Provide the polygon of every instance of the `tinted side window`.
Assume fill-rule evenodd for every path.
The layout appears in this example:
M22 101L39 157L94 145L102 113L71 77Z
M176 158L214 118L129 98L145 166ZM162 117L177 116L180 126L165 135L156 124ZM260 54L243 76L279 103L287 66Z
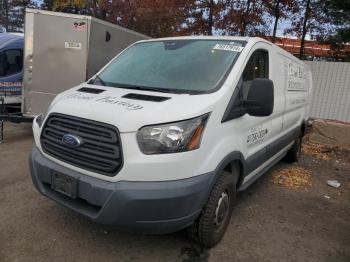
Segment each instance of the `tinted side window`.
M12 75L18 73L22 71L23 63L23 51L19 49L13 49L11 50L7 50L0 52L0 77L2 77Z
M269 74L268 70L269 66L268 53L266 50L258 50L253 53L248 62L243 72L241 80L242 81L241 98L244 100L246 100L251 84L252 81L256 78L269 78Z
M268 51L260 49L254 52L249 59L247 64L243 72L239 82L236 90L232 97L226 110L223 117L222 122L224 122L243 116L246 112L244 105L244 101L246 101L252 82L256 78L269 78L269 70L268 72L269 64ZM238 90L238 94L236 93Z

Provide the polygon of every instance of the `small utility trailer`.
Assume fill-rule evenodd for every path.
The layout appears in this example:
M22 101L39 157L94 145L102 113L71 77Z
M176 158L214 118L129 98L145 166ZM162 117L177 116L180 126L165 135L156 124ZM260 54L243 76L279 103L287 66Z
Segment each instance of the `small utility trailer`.
M6 114L0 99L0 125L5 121L17 122L30 122L35 115L45 112L51 102L57 94L87 80L97 72L104 65L125 48L136 41L149 38L144 35L110 23L88 16L78 15L32 9L26 9L25 22L24 73L21 112L16 114ZM3 137L0 126L0 142Z

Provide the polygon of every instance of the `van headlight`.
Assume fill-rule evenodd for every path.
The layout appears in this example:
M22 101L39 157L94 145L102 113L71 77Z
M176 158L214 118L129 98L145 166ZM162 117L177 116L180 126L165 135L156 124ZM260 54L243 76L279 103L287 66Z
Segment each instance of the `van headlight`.
M137 138L139 146L142 152L146 154L155 154L172 153L189 151L194 150L199 148L204 129L210 114L206 114L199 117L183 121L176 122L158 125L146 126L140 129L137 134Z

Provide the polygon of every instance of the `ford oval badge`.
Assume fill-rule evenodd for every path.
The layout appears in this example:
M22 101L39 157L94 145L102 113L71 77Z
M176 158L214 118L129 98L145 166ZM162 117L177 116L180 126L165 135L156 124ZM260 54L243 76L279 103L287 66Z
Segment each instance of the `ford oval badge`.
M82 144L82 140L78 137L74 135L70 134L65 134L62 138L62 142L66 145L73 147L78 147Z

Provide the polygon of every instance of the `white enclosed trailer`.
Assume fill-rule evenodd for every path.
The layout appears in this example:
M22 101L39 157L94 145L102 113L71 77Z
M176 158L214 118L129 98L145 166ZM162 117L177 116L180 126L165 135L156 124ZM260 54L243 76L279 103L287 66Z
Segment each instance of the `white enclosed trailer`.
M141 34L113 24L88 16L70 14L30 9L26 9L25 24L24 80L24 85L22 97L22 110L23 116L32 116L46 111L51 102L57 94L78 84L87 80L118 53L131 44L139 40L149 38Z

